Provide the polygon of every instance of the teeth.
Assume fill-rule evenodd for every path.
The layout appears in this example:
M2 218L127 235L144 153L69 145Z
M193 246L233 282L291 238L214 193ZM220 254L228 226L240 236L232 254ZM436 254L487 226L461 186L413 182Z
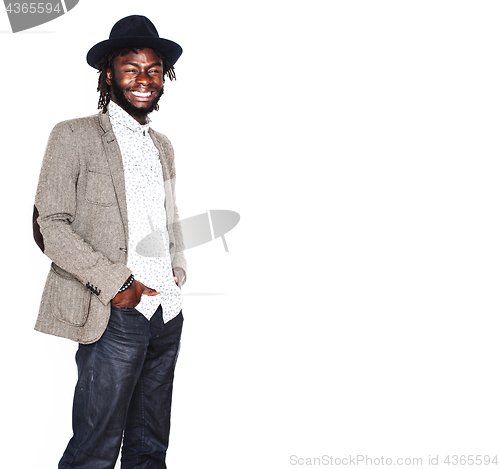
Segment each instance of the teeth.
M143 97L147 97L151 95L152 93L153 92L149 92L141 93L143 92L132 91L132 94L136 95L134 96Z

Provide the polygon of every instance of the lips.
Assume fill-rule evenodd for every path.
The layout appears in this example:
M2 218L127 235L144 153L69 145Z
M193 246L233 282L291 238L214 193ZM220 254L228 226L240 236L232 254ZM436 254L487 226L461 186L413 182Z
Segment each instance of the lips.
M130 93L139 98L148 98L152 96L153 92L153 91L146 92L132 91Z
M154 90L148 91L144 91L130 90L129 92L131 96L132 99L139 103L141 102L148 103L152 100L155 94Z

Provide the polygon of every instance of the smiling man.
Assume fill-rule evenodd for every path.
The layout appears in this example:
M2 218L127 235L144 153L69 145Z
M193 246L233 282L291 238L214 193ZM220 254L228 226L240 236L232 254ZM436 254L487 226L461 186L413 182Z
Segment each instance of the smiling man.
M175 197L175 171L173 148L166 137L150 128L149 114L156 109L163 90L165 74L171 80L176 79L173 66L183 51L177 43L160 38L152 22L144 16L133 15L118 21L112 29L110 37L91 48L86 61L99 71L99 114L59 123L51 133L43 162L36 196L33 222L35 241L52 261L35 329L79 342L77 354L78 377L73 404L73 435L59 464L59 468L113 469L122 446L121 468L166 469L165 460L169 440L172 387L183 321L180 288L185 281L186 265ZM140 255L135 248L154 233L156 242L152 255Z
M111 86L111 99L141 124L145 124L149 113L154 110L163 92L163 61L154 50L148 48L136 50L124 50L118 57L114 58L113 63L106 63L106 83ZM110 62L108 57L105 62Z

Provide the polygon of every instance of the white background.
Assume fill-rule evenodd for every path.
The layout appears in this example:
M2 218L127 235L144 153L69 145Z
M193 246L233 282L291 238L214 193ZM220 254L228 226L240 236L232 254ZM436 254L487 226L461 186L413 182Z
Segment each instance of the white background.
M152 126L170 137L176 151L178 204L182 218L218 208L240 212L242 221L226 237L230 253L226 253L220 239L187 252L189 267L184 303L185 327L175 382L171 440L167 461L172 469L290 468L294 458L330 456L417 457L500 453L499 406L500 164L500 4L496 1L389 1L179 0L142 2L83 0L63 17L25 32L11 34L6 13L0 14L1 68L1 178L2 382L2 468L54 469L71 435L71 404L76 375L74 343L35 332L33 328L49 263L31 239L32 206L43 153L50 130L59 121L97 112L97 74L84 60L89 47L106 38L115 21L132 13L151 17L161 35L180 43L185 50L176 67L178 82L168 83Z

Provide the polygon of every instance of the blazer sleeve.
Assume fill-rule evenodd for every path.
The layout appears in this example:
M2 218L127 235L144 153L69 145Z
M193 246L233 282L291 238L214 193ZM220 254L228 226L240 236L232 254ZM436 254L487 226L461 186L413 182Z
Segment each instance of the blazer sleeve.
M80 163L76 139L70 126L66 121L56 125L50 135L42 165L35 200L35 206L38 213L37 221L43 238L44 252L55 264L75 277L95 294L103 304L107 305L130 275L131 271L124 264L111 262L105 255L93 249L72 227L77 212L77 185L80 172Z
M170 228L169 235L173 240L173 245L171 239L171 247L170 251L172 267L173 269L182 268L184 272L183 285L186 281L187 277L187 264L184 253L185 245L184 246L183 235L176 202L175 201L175 178L170 180L171 184L170 185L172 189L174 213L173 222Z
M164 150L166 155L167 173L165 179L165 190L167 217L169 222L167 227L170 240L170 256L173 269L180 268L184 271L184 276L183 285L187 280L187 264L184 253L185 245L184 245L182 229L176 201L176 194L175 190L176 176L174 149L169 139L164 135L158 132L154 132L154 136L158 139Z

